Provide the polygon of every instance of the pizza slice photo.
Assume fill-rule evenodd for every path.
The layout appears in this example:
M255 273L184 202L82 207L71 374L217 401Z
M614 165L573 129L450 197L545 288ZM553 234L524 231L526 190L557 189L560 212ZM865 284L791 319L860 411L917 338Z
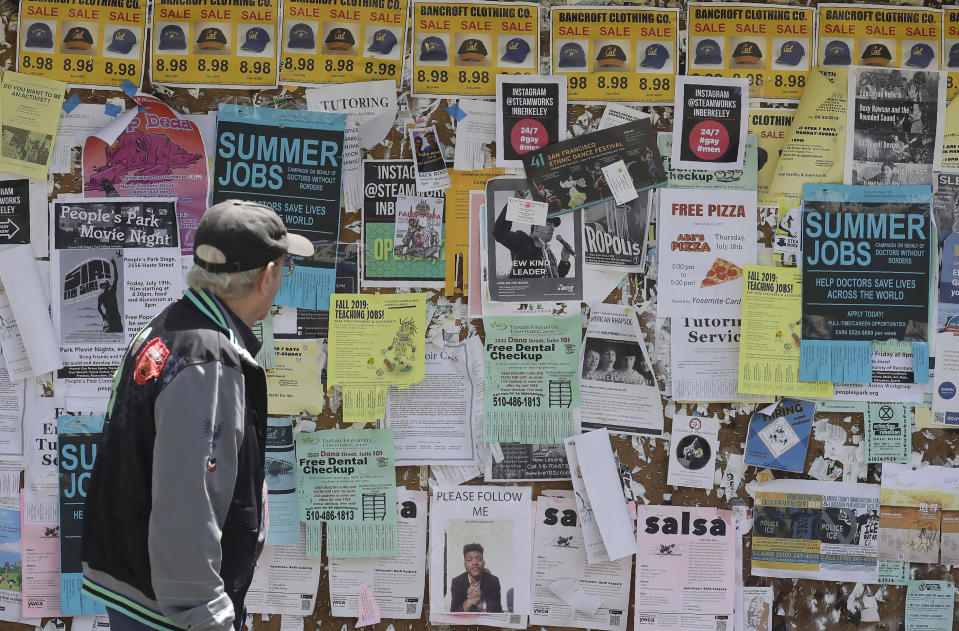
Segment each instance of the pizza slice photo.
M709 287L740 278L742 275L742 268L722 258L717 258L701 283L701 287Z

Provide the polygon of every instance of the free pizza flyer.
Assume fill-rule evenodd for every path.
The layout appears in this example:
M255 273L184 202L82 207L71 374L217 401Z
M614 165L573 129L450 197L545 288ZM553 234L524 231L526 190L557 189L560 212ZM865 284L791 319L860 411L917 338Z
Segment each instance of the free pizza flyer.
M661 189L659 214L659 249L660 267L658 317L680 317L703 314L712 317L740 318L743 281L743 266L757 262L756 228L757 216L757 195L755 191L674 189Z

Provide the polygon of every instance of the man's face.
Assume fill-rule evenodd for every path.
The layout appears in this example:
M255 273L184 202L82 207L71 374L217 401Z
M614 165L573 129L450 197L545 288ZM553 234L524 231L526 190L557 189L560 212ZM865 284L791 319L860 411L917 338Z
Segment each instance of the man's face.
M533 226L531 229L531 235L538 238L544 242L549 242L552 238L556 227L551 223L546 223L548 224Z
M891 167L887 165L882 167L882 174L884 179L890 179L893 171L892 167Z
M477 579L482 575L485 564L483 557L483 553L478 551L471 551L464 556L464 567L466 571L472 578Z

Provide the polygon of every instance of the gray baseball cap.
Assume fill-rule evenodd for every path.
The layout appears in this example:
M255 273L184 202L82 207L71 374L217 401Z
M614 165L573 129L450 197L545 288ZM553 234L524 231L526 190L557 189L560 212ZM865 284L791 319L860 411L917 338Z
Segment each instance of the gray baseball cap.
M262 267L286 253L304 257L312 256L314 252L313 244L306 237L288 233L283 222L272 208L257 203L235 200L226 200L207 209L198 226L194 241L194 264L213 273L225 273L245 271Z

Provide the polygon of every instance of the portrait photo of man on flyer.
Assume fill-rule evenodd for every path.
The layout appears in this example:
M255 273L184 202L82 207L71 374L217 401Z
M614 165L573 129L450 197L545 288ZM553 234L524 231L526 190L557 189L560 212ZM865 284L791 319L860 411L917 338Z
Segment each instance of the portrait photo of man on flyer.
M499 579L485 568L484 549L482 545L477 543L470 543L463 546L464 566L465 572L453 578L450 585L451 597L450 612L475 612L498 613L503 611L501 600L501 588Z

